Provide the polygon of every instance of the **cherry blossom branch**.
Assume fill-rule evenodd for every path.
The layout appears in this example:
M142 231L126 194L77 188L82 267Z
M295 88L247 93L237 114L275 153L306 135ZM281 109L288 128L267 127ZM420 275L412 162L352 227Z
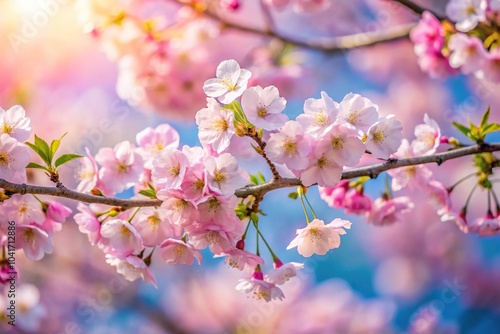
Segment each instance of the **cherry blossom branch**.
M260 35L278 39L283 42L293 44L304 48L322 51L328 53L340 53L357 48L371 46L377 44L403 39L408 37L410 31L415 25L414 23L401 25L396 27L388 28L387 30L370 32L365 32L332 38L325 38L310 40L302 40L283 35L270 27L264 30L248 26L244 26L226 20L210 9L203 11L204 15L213 19L221 23L224 27L238 30L238 31ZM193 7L196 11L196 5L182 4ZM175 2L180 3L178 0L172 0Z
M368 176L372 178L376 178L381 173L385 171L397 168L432 163L436 163L440 165L445 161L461 157L475 154L500 151L500 143L494 143L490 144L474 145L451 150L433 155L414 157L399 159L390 159L385 162L378 164L346 170L342 173L342 179L350 179L364 176ZM300 179L292 178L285 178L278 180L272 180L264 184L247 186L236 190L235 195L242 198L252 195L258 194L262 196L268 192L277 189L288 187L301 185Z
M399 159L390 159L382 163L346 170L342 173L342 179L350 179L365 176L375 178L381 173L385 171L397 168L432 163L436 163L440 165L446 161L461 157L475 154L500 151L500 143L493 143L491 144L478 144L455 149L433 155L414 157ZM85 194L64 188L63 186L57 187L50 187L11 183L0 178L0 188L12 193L27 194L34 194L47 195L66 198L88 203L97 203L112 206L121 207L125 209L135 207L156 207L161 205L161 201L153 199L121 199ZM265 194L273 190L289 187L302 185L300 180L295 178L275 178L264 184L246 186L235 191L236 197L245 198L251 195L257 198L262 199Z
M121 207L125 209L135 207L147 207L160 206L162 201L156 200L126 199L122 199L100 196L96 196L82 193L68 189L61 185L58 187L51 187L12 183L0 178L0 188L1 188L12 193L17 193L22 195L27 194L48 195L58 197L62 197L88 203L95 203L113 206Z
M438 14L437 14L431 10L423 7L410 0L392 0L410 9L417 14L421 16L424 11L427 11L433 14L434 16L440 20L443 20L447 18L443 16Z

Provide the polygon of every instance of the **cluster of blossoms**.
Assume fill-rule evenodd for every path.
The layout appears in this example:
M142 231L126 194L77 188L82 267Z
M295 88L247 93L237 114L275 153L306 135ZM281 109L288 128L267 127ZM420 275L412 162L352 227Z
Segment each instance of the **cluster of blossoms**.
M500 82L500 42L498 38L500 19L500 0L451 0L447 5L446 9L447 19L440 22L434 15L428 12L424 12L420 21L410 34L421 69L434 77L443 77L460 71L465 74L473 74L477 77L495 83ZM447 21L451 20L454 24Z
M223 14L229 12L236 14L240 7L245 7L245 12L251 11L247 17L261 15L254 6L242 5L237 1L184 1L185 5L179 3L157 0L153 1L79 0L77 4L86 31L101 42L103 48L109 58L118 63L119 74L116 88L119 96L133 105L141 106L140 110L152 111L181 118L190 119L195 111L202 107L204 96L200 88L220 61L229 58L246 58L253 66L255 83L273 82L291 94L298 94L298 79L309 75L307 70L300 66L302 60L281 46L277 48L263 46L261 40L252 36L235 34L219 22L204 15L203 11L210 9ZM286 62L280 59L286 56Z
M14 194L8 197L4 194L5 201L0 204L0 246L5 249L8 243L9 225L15 224L16 236L16 249L23 249L26 257L32 260L40 260L45 253L52 253L52 244L51 237L62 228L62 224L72 212L69 208L55 201L45 202L32 195L25 196ZM23 183L27 181L26 167L30 161L29 147L24 144L31 134L30 119L26 116L24 108L18 106L14 106L6 111L0 108L0 178L12 182ZM9 268L2 266L0 274L0 282L4 282L3 275ZM1 260L5 263L5 259Z
M383 160L433 155L440 144L453 142L442 136L438 124L425 114L424 122L415 128L415 138L411 143L402 137L402 125L393 115L381 116L377 106L365 97L350 92L338 103L322 91L320 99L310 98L304 102L304 112L291 121L283 112L287 103L276 87L248 86L253 73L243 68L234 60L225 60L217 68L216 77L205 81L202 89L208 97L206 107L199 110L196 115L201 147L180 146L179 134L168 123L146 128L137 134L135 144L125 140L112 147L101 148L94 157L89 151L81 160L77 191L100 196L112 197L134 187L134 199L158 199L158 206L131 208L79 203L74 218L81 232L87 235L90 243L100 248L105 254L107 262L128 280L133 281L140 278L156 286L156 280L150 268L153 253L158 249L167 264L201 264L203 250L207 248L217 257L224 257L229 266L247 272L249 278L241 280L236 288L266 301L284 298L280 286L296 274L304 265L295 262L283 264L273 251L258 227L259 204L263 195L254 194L237 198L238 191L254 182L248 173L240 168L236 157L246 148L254 147L253 155L266 161L273 175L273 182L281 182L284 176L294 176L301 182L297 192L305 212L306 227L300 229L286 249L296 248L302 256L323 255L340 245L340 238L351 226L351 222L337 218L327 224L317 217L308 201L313 220L309 216L304 200L306 187L319 184L321 197L332 207L345 209L349 214L364 214L368 221L376 225L388 225L400 220L413 206L408 197L392 197L392 190L424 188L436 204L438 213L443 221L455 220L464 231L475 231L482 235L498 233L499 220L490 215L469 225L465 222L465 208L460 215L452 212L449 196L452 188L446 189L425 165L414 165L391 170L392 184L381 197L373 201L364 194L365 177L351 182L341 180L344 169L358 165L364 155ZM17 223L16 249L22 248L29 259L38 260L52 251L51 237L71 213L70 209L57 202L45 202L33 195L11 194L5 191L1 209L2 244L5 250L8 234L7 217ZM0 177L13 182L26 182L26 166L30 160L26 146L17 141L29 138L31 130L23 109L17 106L2 112L1 158L4 163ZM274 270L265 276L261 268L264 264L258 245L255 254L245 249L245 240L249 227L255 228L257 241L261 238L272 255Z

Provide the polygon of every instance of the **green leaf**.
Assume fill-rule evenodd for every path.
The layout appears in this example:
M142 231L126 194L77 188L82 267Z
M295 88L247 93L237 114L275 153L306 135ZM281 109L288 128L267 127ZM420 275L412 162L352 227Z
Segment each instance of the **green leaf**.
M27 168L31 168L42 169L48 171L48 169L47 168L36 163L31 162L25 167Z
M39 148L33 144L28 142L26 142L24 143L28 146L38 155L47 163L47 160L43 151ZM49 163L48 165L50 165Z
M470 137L470 129L465 126L461 124L456 122L452 122L453 126L455 126L459 131L465 135L465 136Z
M58 149L60 145L61 140L67 135L67 132L63 134L60 139L53 140L51 143L50 148L52 156L53 157Z
M154 199L156 198L156 192L151 190L152 189L146 189L139 191L139 194L141 194L147 197Z
M483 126L483 131L482 131L484 135L488 134L489 133L495 132L500 130L500 124L496 123L491 123L484 127Z
M53 158L51 151L47 142L42 139L35 134L35 140L34 145L43 153L39 156L48 164L46 165L51 166L52 162L52 156Z
M489 106L487 110L483 115L480 124L480 126L483 130L488 124L490 112L490 108Z
M253 184L258 185L259 183L258 178L254 175L250 175L250 180Z
M63 155L62 155L57 159L55 163L55 167L57 167L61 166L61 165L78 158L82 158L83 157L82 155L74 154L65 154Z
M260 172L258 172L257 175L262 184L264 184L266 181L264 175Z
M298 193L296 192L293 192L289 193L288 197L294 200L296 200L298 197Z

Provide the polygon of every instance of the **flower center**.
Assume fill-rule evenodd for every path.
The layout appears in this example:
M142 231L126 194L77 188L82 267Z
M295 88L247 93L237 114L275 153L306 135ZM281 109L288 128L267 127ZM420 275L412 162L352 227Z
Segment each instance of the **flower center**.
M131 233L131 231L125 226L123 224L120 230L120 234L125 237L129 237Z
M184 208L189 204L183 199L179 199L173 206L173 210L177 212L180 212L184 210Z
M222 172L218 171L217 171L214 176L214 181L219 184L222 183L226 182L227 178L227 173Z
M117 167L118 171L121 173L127 173L129 170L130 168L131 167L123 163L120 163Z
M317 167L322 168L328 165L329 163L328 159L323 155L320 159L317 160L316 166L319 166Z
M218 131L226 131L228 128L229 127L227 121L224 119L220 118L213 123L212 128L213 130Z
M258 107L257 111L257 115L260 117L264 117L268 115L268 112L266 107L265 106L262 106Z
M204 237L207 242L208 243L212 245L218 243L219 240L218 235L216 232L212 231L210 231Z
M220 203L216 198L212 197L212 198L208 200L208 207L209 211L218 211L220 207Z
M225 76L225 77L221 79L222 83L227 87L229 91L232 91L237 89L237 87L232 81L230 76Z
M21 204L18 209L19 214L26 214L28 211L28 206L25 204Z
M328 124L329 117L322 111L320 112L315 114L315 125L318 125L323 126Z
M10 164L9 163L8 155L4 152L1 152L0 155L0 166L6 165Z
M30 229L25 230L25 231L23 235L23 240L24 238L25 243L31 243L34 237L34 232Z
M171 175L171 176L175 177L179 175L180 171L180 166L178 165L174 165L176 166L172 166L169 171Z
M161 222L161 220L155 215L148 217L148 222L151 227L151 228L153 231L157 231Z
M345 141L344 139L339 137L336 137L332 139L331 144L333 148L333 149L338 150L342 149Z
M350 111L352 112L348 115L347 120L350 124L355 125L358 121L359 116L357 116L359 115L355 112Z
M10 134L12 132L13 128L8 122L5 122L2 127L2 131L7 134Z
M380 143L384 141L385 137L385 135L383 131L379 131L381 132L375 132L373 135L373 139L376 143Z
M288 139L284 142L284 145L285 153L289 155L293 155L296 154L297 150L297 144L294 140Z
M312 227L314 228L310 228L309 233L311 239L319 239L323 236L324 232L320 231L317 227Z
M175 248L175 252L178 256L182 256L185 252L185 248L183 246L179 245Z

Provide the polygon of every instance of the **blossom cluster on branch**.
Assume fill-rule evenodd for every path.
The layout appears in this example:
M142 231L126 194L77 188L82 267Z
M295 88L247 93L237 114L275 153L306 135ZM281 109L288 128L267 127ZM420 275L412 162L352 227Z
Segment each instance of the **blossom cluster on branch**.
M79 202L74 219L83 234L105 253L106 261L128 280L142 279L156 286L156 280L150 268L153 253L158 250L166 263L191 265L202 262L202 250L207 248L217 257L224 257L228 265L248 273L248 278L240 281L236 288L266 301L285 297L279 286L294 276L303 264L282 262L259 228L262 212L259 206L266 193L257 191L237 197L238 191L249 187L284 182L291 177L299 188L289 196L299 200L304 211L306 226L299 229L287 249L296 248L302 256L323 255L340 245L340 237L353 225L349 221L337 218L327 224L317 215L307 197L307 188L319 184L321 197L332 207L345 209L348 214L362 214L374 225L394 224L415 206L408 196L394 197L393 192L406 188L424 190L435 204L442 221L455 221L462 231L490 235L500 232L500 208L490 177L500 164L485 141L486 134L500 130L500 125L489 121L489 109L484 115L479 125L454 125L480 147L468 154L475 154L477 184L488 191L488 211L486 216L469 222L466 217L468 201L460 212L453 211L449 195L458 184L448 188L433 178L432 172L420 162L389 170L392 181L377 199L373 200L364 194L364 186L371 178L366 176L349 181L342 180L343 174L367 159L392 161L431 156L444 144L456 149L465 145L455 139L442 136L438 124L426 115L423 123L416 127L414 141L402 140L402 124L393 115L381 116L377 105L361 95L349 93L338 103L322 91L320 99L310 98L304 102L304 112L291 121L284 112L286 101L275 86L248 86L252 73L233 60L226 60L218 65L215 78L204 81L203 89L207 96L207 107L200 109L196 115L201 147L180 146L179 133L166 123L137 133L135 144L128 141L100 149L94 157L88 150L86 158L69 153L54 158L63 138L48 143L35 135L34 143L20 143L31 135L30 121L20 105L2 112L0 151L1 162L0 177L9 182L26 183L26 167L44 170L60 191L66 189L59 179L58 169L67 162L81 157L77 190L104 199L88 205ZM28 193L26 185L18 192L6 189L2 195L2 245L6 249L8 220L15 220L19 235L16 246L30 259L39 260L52 251L52 238L73 211L58 202L48 202ZM133 199L150 199L151 207L111 206L104 201L132 187L135 193ZM262 174L250 175L238 165L242 156L265 161L273 177L267 182ZM275 269L264 275L265 257L261 255L261 242L270 254ZM255 252L248 247L247 231L255 229ZM29 161L29 147L39 156L45 165ZM3 276L9 267L2 266ZM492 198L496 208L489 205Z

